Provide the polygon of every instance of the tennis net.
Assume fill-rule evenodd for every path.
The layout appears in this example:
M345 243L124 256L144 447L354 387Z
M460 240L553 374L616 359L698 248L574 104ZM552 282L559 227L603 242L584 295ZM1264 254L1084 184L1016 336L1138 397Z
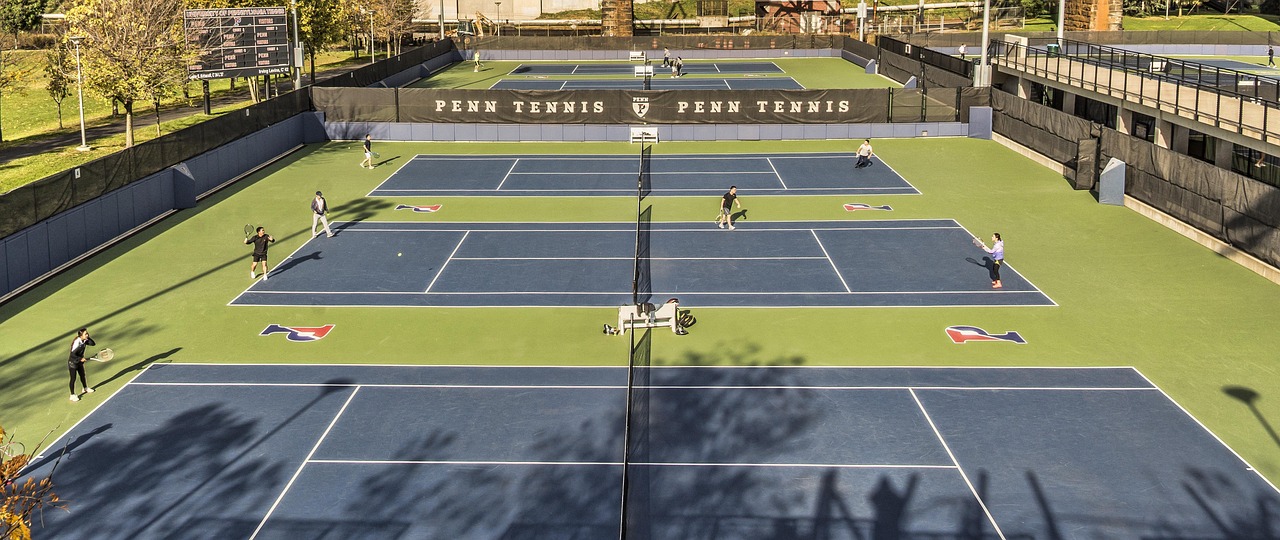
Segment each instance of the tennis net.
M631 462L650 463L649 448L649 426L651 381L650 375L652 335L650 329L645 329L641 332L632 330L628 369L628 378L624 427L624 448L622 472L621 519L618 537L622 540L629 538L651 538L649 521L650 489L650 469L642 466L633 466Z
M633 276L632 305L638 305L651 301L652 290L650 260L652 205L646 206L644 202L651 190L651 145L641 144L640 161L637 182L637 210L635 256Z

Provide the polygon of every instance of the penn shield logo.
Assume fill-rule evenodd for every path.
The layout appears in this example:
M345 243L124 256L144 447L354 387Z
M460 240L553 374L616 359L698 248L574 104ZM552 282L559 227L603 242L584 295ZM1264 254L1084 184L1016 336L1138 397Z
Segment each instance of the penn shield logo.
M318 327L293 327L271 324L259 334L262 336L266 336L279 333L285 333L288 341L295 342L310 342L317 341L324 338L336 325L330 324Z
M650 109L649 97L633 97L632 109L637 116L643 118Z
M992 334L981 328L972 326L950 326L946 328L946 333L953 343L962 344L973 341L982 342L1010 342L1018 344L1025 344L1026 340L1016 331L1011 331L1001 334Z
M424 205L418 206L401 204L396 207L395 210L409 209L416 213L432 213L438 211L443 207L439 204L433 205Z
M888 205L882 205L876 206L860 203L848 203L843 205L845 210L850 212L864 210L879 210L890 211L893 209Z

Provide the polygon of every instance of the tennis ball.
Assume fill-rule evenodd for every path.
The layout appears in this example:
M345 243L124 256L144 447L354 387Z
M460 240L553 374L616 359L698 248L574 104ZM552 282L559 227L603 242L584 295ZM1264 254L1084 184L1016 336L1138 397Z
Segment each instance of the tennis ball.
M402 256L402 253L398 252L397 254L397 258L398 257Z

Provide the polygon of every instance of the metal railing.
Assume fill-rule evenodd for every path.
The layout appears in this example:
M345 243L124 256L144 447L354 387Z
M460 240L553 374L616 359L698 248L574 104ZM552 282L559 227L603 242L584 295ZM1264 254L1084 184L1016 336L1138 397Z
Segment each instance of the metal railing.
M1105 95L1116 97L1267 142L1280 142L1280 133L1273 132L1280 118L1280 80L1247 72L1109 47L1067 39L1060 45L1052 43L1037 47L993 39L989 54L995 64ZM1277 121L1269 120L1275 114Z

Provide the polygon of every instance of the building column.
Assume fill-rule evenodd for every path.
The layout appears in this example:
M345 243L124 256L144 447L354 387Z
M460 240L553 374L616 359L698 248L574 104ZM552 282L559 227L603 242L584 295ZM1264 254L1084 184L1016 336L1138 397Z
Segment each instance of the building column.
M1076 95L1072 93L1063 91L1062 108L1063 112L1074 115L1075 111Z
M1031 96L1031 81L1024 77L1018 77L1016 85L1016 94L1020 99L1029 100Z
M1181 154L1187 154L1189 142L1189 129L1182 126L1174 125L1172 132L1172 142L1171 149Z
M1124 109L1123 106L1117 108L1116 125L1116 129L1121 133L1128 135L1132 135L1132 113Z
M1160 147L1167 148L1172 148L1173 142L1173 131L1174 125L1170 122L1157 118L1155 122L1155 144Z
M1232 170L1234 150L1234 143L1221 139L1216 139L1214 161L1215 166L1228 170Z

